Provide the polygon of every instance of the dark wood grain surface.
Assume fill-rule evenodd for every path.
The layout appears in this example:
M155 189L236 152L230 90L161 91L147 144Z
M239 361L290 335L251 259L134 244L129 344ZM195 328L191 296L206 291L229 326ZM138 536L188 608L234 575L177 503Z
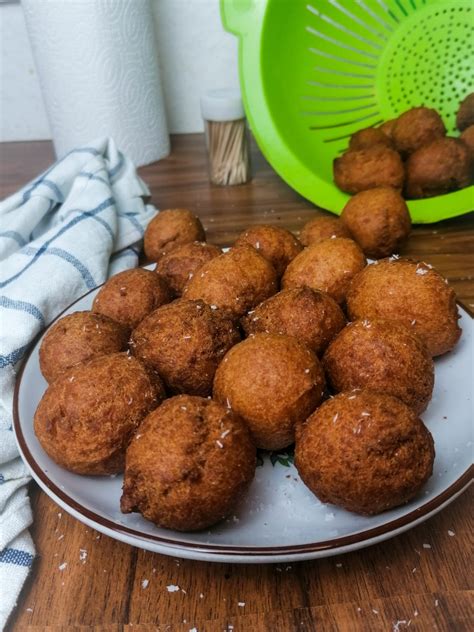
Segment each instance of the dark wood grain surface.
M186 632L194 628L199 632L286 631L343 632L422 630L466 632L474 629L472 557L472 490L465 493L441 513L408 532L382 544L334 558L300 563L262 565L212 564L170 558L136 549L103 536L75 520L55 505L34 483L30 487L35 519L32 532L39 553L8 629L31 632L149 632L153 631ZM254 179L250 184L232 188L210 187L201 135L173 137L173 152L169 158L139 171L150 187L154 204L160 208L185 206L199 214L206 228L208 241L221 245L230 244L243 228L256 223L279 224L297 232L306 221L320 212L281 181L256 150L253 157ZM430 262L447 277L464 305L472 311L474 307L474 214L440 223L415 227L402 253ZM49 142L0 144L0 198L6 197L46 168L54 158ZM166 585L179 585L179 592L168 593ZM68 567L59 570L64 561Z

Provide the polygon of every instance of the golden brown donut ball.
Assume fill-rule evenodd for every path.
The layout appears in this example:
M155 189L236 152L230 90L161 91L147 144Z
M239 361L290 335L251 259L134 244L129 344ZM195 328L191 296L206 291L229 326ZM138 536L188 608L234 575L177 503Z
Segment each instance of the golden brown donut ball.
M410 156L407 165L406 194L408 198L422 198L440 195L463 188L469 185L471 181L471 159L469 150L461 139L445 137L434 141L430 144L424 146Z
M133 329L148 314L155 309L171 300L171 291L166 281L151 271L141 268L124 271L113 276L105 283L96 296L93 303L93 312L103 314L129 328Z
M186 284L203 265L223 253L217 246L197 241L178 246L161 257L156 266L155 271L166 280L176 296L181 296Z
M307 347L292 337L283 335L258 333L248 338L231 349L224 358L216 372L213 391L215 399L230 408L247 423L257 447L272 450L278 450L286 447L294 442L295 425L305 420L321 401L323 397L325 384L323 371L315 354Z
M384 132L381 128L369 127L358 131L351 136L349 144L349 150L357 150L370 148L379 145L391 148L393 144L390 138Z
M269 225L257 225L249 228L239 235L234 245L236 247L247 244L253 247L265 258L272 264L276 271L278 277L281 277L288 264L304 248L299 240L289 231L280 227Z
M323 358L323 364L329 384L335 392L347 391L359 388L367 388L395 396L413 409L416 414L420 414L426 409L431 398L434 384L434 366L432 358L426 346L419 337L402 324L393 321L375 320L360 320L350 324L342 330L329 346Z
M139 512L147 519L161 527L183 531L191 531L207 528L231 514L248 489L254 476L256 464L256 452L246 425L228 409L209 399L186 395L180 395L167 400L146 418L127 449L123 493L121 500L122 513Z
M460 338L461 330L457 322L459 318L454 291L447 285L447 281L429 265L404 259L386 259L367 267L353 279L347 297L347 307L349 316L352 320L361 319L381 319L399 322L409 328L419 336L427 346L432 356L440 355L452 349Z
M152 261L157 261L165 254L181 244L197 241L206 241L205 231L198 217L187 209L170 209L159 212L151 221L146 228L144 239L144 250L147 258Z
M321 216L307 222L303 227L301 231L300 238L301 243L305 246L317 243L326 239L338 237L345 237L350 238L351 236L344 224L337 217Z
M49 383L53 381L66 370L79 363L102 355L106 355L126 350L128 341L129 329L106 316L88 311L83 311L70 314L59 319L49 329L43 339L39 352L39 361L42 374Z
M306 286L316 290L321 290L328 293L336 302L343 303L352 277L363 269L366 264L366 260L363 253L359 247L353 240L344 238L333 238L309 246L300 253L287 268L282 280L282 289Z
M244 317L241 321L242 326L247 336L258 333L269 333L284 334L292 336L304 343L318 356L323 352L331 341L346 324L345 316L337 303L326 293L306 287L301 287L282 291L262 303Z
M424 107L415 107L400 115L394 124L392 136L394 142L397 150L404 154L411 154L421 147L434 141L435 139L444 137L447 132L441 117L436 110Z
M391 187L380 187L358 193L349 200L345 206L341 215L341 220L347 228L353 238L361 248L366 256L374 258L382 258L397 252L400 246L409 235L411 228L411 221L407 205L399 192Z
M464 129L460 136L460 138L468 148L471 160L471 168L474 161L474 124Z
M147 316L132 333L130 345L134 354L139 358L156 369L172 393L185 393L205 396L210 394L215 371L225 352L240 340L238 331L234 324L217 310L213 310L210 306L199 300L178 300L159 308Z
M119 353L96 358L73 367L63 374L48 387L39 404L34 417L34 430L43 448L54 461L66 469L79 474L104 475L116 474L123 470L126 448L133 434L145 416L165 398L163 384L156 373L131 356L124 353Z
M373 515L408 502L415 497L432 474L435 453L433 439L428 429L412 410L397 398L381 393L366 390L342 393L327 401L298 429L295 453L295 463L302 480L323 503L329 502L354 512L366 515Z
M474 92L467 95L461 103L456 117L456 124L458 129L462 131L474 124Z
M334 160L334 180L337 186L343 191L352 194L376 187L387 186L402 190L405 174L404 167L399 154L392 149L378 145L370 148L358 150L349 150L340 157Z
M393 137L393 130L397 119L396 118L385 121L383 124L380 125L378 129L380 129L388 138L392 139Z
M244 315L247 311L275 293L277 289L277 275L272 265L251 246L245 245L230 250L204 265L185 286L183 297L187 299L201 299L213 307L217 307L231 317L237 319Z

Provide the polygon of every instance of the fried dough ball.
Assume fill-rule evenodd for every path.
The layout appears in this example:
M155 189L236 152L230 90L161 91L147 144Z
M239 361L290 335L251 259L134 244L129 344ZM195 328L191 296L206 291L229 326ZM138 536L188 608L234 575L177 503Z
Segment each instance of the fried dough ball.
M180 395L167 400L147 417L128 447L121 507L123 513L138 511L146 518L161 527L183 531L191 531L207 528L229 515L250 486L255 473L256 463L256 452L246 425L229 410L212 400L186 395Z
M463 188L469 185L471 181L471 160L469 150L461 139L445 137L422 147L410 156L407 165L406 194L408 198L422 198L440 195Z
M144 249L146 257L152 261L157 261L165 254L181 244L197 241L206 241L204 229L198 217L187 209L170 209L159 212L151 221L146 228L144 239Z
M404 167L399 154L392 149L378 145L370 148L358 150L349 150L340 157L334 160L334 180L337 186L343 191L352 194L376 187L387 186L402 190L405 174Z
M381 128L367 127L369 128L362 129L353 134L350 139L349 146L349 150L358 150L370 148L379 145L391 148L393 144L391 140L384 132Z
M45 379L50 383L69 368L81 362L97 357L123 351L127 348L129 330L125 327L106 316L88 311L83 311L70 314L59 319L47 332L42 342L39 352L40 369Z
M339 305L326 293L306 287L284 290L263 302L244 317L241 321L242 326L247 336L253 334L265 332L266 333L285 334L296 338L307 345L318 356L322 354L331 341L346 324L345 317Z
M402 323L416 333L426 344L432 356L440 355L452 349L460 338L461 330L458 324L459 315L457 310L455 293L444 278L427 264L419 263L404 259L386 259L367 267L353 279L347 297L347 307L349 316L352 320L361 319L379 319L390 320Z
M471 170L474 162L474 124L468 127L461 133L460 138L468 148L470 156L471 162Z
M172 393L185 393L205 396L210 394L215 371L225 352L240 340L238 331L234 324L222 314L200 300L177 300L156 310L147 316L132 333L130 345L136 356L156 369Z
M447 132L441 117L436 110L424 107L415 107L405 112L399 116L394 125L392 136L394 142L397 150L404 154L411 154L421 147L432 142L436 139L444 137Z
M287 268L282 280L282 289L306 286L316 290L321 290L328 293L336 302L343 303L352 277L363 269L366 264L366 260L360 248L353 240L344 238L333 238L309 246L300 253Z
M367 388L395 396L413 409L416 414L421 414L427 407L431 398L434 384L434 366L432 358L426 346L419 337L402 324L396 322L380 320L364 320L353 322L343 329L328 347L323 359L323 365L329 384L335 392L347 391L359 388Z
M259 333L248 338L231 349L226 355L216 371L213 391L215 399L230 408L247 423L257 447L272 450L278 450L286 447L293 443L296 424L305 420L321 401L323 397L325 385L323 370L315 354L307 347L292 337L283 335Z
M461 102L456 118L456 122L457 128L461 131L463 131L470 126L474 124L474 92L466 96L464 100Z
M131 329L137 326L146 315L155 309L171 300L171 293L167 282L152 271L140 268L130 270L126 270L111 277L103 286L96 296L93 303L93 312L102 314Z
M388 138L392 139L393 137L393 130L397 119L396 118L385 121L383 124L380 125L378 129L380 129Z
M189 279L192 278L199 268L222 253L221 249L214 245L196 241L178 246L161 257L156 266L155 271L166 280L176 296L181 296L185 286Z
M407 205L399 192L391 187L380 187L358 193L349 200L345 206L341 215L341 220L367 257L382 258L392 254L397 251L410 232L411 228L411 221Z
M201 299L213 307L217 307L231 317L237 319L244 315L247 311L275 293L277 289L277 275L272 265L251 246L245 245L230 250L204 265L194 277L188 281L182 296L187 299Z
M365 390L342 393L327 401L298 429L295 453L295 463L302 480L323 503L329 502L351 511L365 515L373 515L406 503L415 497L432 474L435 453L433 439L428 429L412 410L397 398L381 393Z
M147 414L157 406L165 397L163 385L158 375L135 358L124 353L118 353L97 358L75 366L67 371L48 387L39 404L34 417L34 430L43 448L54 461L66 469L79 474L102 475L116 474L123 470L126 448L133 434Z
M290 231L280 227L269 225L257 225L249 228L239 235L234 245L236 247L247 244L253 247L266 259L272 264L276 271L278 277L280 278L287 266L303 248L302 244L299 241Z
M303 227L300 234L300 241L304 246L308 246L330 238L343 237L350 238L350 233L338 217L321 216L307 222Z

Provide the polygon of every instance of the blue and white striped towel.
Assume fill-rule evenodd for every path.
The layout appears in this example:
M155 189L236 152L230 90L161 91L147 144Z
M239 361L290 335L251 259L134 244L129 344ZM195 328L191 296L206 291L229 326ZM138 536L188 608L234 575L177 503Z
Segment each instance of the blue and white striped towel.
M73 150L34 181L0 204L0 585L2 593L0 604L0 629L2 629L16 601L34 559L34 546L27 530L33 520L26 488L29 478L25 467L19 458L12 430L12 401L17 364L22 358L29 344L38 332L75 299L104 281L110 275L137 265L140 243L146 226L156 213L156 209L142 200L149 193L129 159L119 152L111 139L102 139L88 146Z

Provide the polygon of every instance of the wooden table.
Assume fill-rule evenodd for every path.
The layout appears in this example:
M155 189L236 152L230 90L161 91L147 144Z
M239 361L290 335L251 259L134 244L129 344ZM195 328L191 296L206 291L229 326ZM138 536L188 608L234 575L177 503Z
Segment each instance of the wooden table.
M472 489L435 517L412 530L378 546L334 558L300 563L262 566L206 563L174 559L129 547L89 529L64 512L32 483L31 494L35 519L32 532L39 554L10 625L10 630L60 632L149 632L154 631L187 632L195 627L200 632L319 631L416 630L468 631L474 628L472 605L472 574L469 557L472 552ZM193 135L173 137L173 152L169 158L139 171L150 187L157 207L189 207L201 216L209 241L221 245L229 244L247 225L264 222L281 225L297 232L306 221L319 213L280 180L256 150L253 162L255 177L249 185L232 188L211 187L208 182L202 136ZM467 216L433 225L415 227L402 253L428 261L447 277L465 306L474 311L474 213ZM53 158L50 142L0 144L0 198L7 196L48 166ZM168 593L166 585L177 584L187 592ZM81 560L80 549L87 550L87 559ZM66 560L67 570L57 569Z

